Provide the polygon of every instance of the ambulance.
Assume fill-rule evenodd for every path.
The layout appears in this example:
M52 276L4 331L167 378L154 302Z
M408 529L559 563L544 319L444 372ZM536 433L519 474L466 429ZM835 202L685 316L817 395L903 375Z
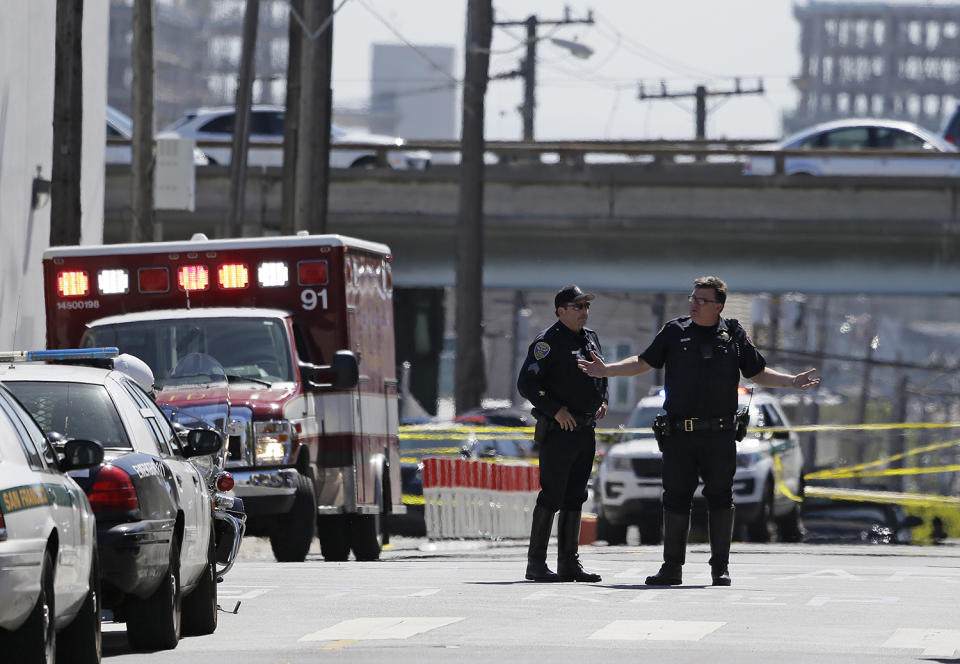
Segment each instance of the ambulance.
M50 248L42 255L48 349L114 346L145 361L155 373L157 401L169 412L213 421L226 437L224 467L235 477L234 494L243 499L250 534L268 535L278 561L304 561L316 531L325 560L377 560L386 536L383 527L386 515L403 513L398 445L398 408L393 326L391 253L386 245L338 235L310 235L303 231L294 236L210 240L198 233L189 241ZM199 357L214 359L228 380L225 390L199 379L194 390L164 389L165 382L175 383L178 367Z

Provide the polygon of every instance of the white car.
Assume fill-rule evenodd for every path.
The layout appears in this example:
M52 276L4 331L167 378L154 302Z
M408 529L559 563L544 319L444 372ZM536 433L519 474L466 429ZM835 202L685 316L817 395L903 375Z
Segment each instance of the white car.
M130 141L133 135L133 122L131 118L118 110L107 105L106 110L106 130L107 142L105 154L105 164L131 164L132 150L130 143L120 143L112 142L108 139L123 139ZM203 151L195 147L193 153L195 166L209 165L210 161Z
M775 397L765 392L755 392L752 396L741 388L740 407L750 406L750 427L781 427L787 430L750 434L737 443L737 464L733 485L737 536L753 541L769 541L776 531L779 541L800 541L802 537L801 508L803 494L802 455L796 433L789 431L789 423ZM639 525L641 543L658 543L661 538L662 508L662 456L652 432L628 435L628 439L611 445L603 456L594 485L598 538L613 544L624 544L628 525ZM658 394L640 399L625 425L627 429L651 429L655 415L663 412L664 395ZM695 496L695 507L702 502L702 483Z
M54 662L56 648L72 653L74 662L100 663L101 647L100 618L100 580L95 517L88 499L78 484L62 471L100 465L104 449L89 440L68 441L61 459L37 424L5 387L0 387L0 599L0 652L4 658L17 654L21 661Z
M862 119L858 118L821 123L797 133L773 145L765 146L771 150L810 150L809 156L787 156L784 160L784 175L836 176L906 176L951 177L960 175L960 154L956 158L913 156L870 155L869 149L923 151L931 153L957 153L957 147L937 135L909 122L878 119ZM752 156L745 162L744 175L775 175L775 159L771 156ZM837 156L829 154L831 150L865 150L863 156Z
M161 135L174 135L193 138L199 141L213 141L224 143L224 147L204 145L203 149L214 164L229 165L235 113L234 107L202 108L189 112L165 129ZM248 166L281 166L283 162L284 108L280 106L258 105L251 108L250 142L275 143L277 148L251 148L248 152ZM388 151L386 157L388 166L395 169L408 169L423 170L429 167L431 160L430 152L402 150L405 142L402 138L348 130L331 124L331 146L341 143L351 143L393 146L399 149ZM330 149L330 166L334 168L373 168L379 165L376 150Z
M104 463L72 475L86 493L96 518L96 529L89 541L96 542L102 566L102 607L113 611L116 620L126 622L128 643L135 649L154 650L175 648L182 630L188 634L211 634L217 627L216 555L212 500L203 475L188 458L217 452L222 443L213 431L196 430L206 438L193 445L183 445L166 417L145 390L151 388L134 380L131 375L114 369L23 361L0 365L0 379L48 435L96 441L105 449ZM44 353L61 353L77 359L80 353L97 354L100 349L30 352L35 360ZM116 349L107 349L100 361L105 362L116 355Z

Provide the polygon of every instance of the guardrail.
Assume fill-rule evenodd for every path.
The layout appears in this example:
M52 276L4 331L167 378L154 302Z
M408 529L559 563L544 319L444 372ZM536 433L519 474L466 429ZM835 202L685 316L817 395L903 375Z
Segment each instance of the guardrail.
M620 155L630 161L697 161L741 161L751 157L772 158L774 163L773 175L784 175L786 158L797 157L871 158L887 158L960 160L960 152L939 152L923 150L900 150L881 148L846 150L827 148L776 150L757 146L774 143L776 139L745 139L741 140L705 140L677 141L655 140L620 141L589 140L585 141L486 141L485 152L498 163L517 163L528 164L532 161L542 164L584 165L589 163L591 155L606 157ZM330 145L332 149L376 152L378 163L387 164L387 153L399 150L406 151L424 150L437 153L448 153L458 158L462 147L460 141L444 140L409 140L397 145L385 145L378 143L338 143ZM282 149L282 144L271 141L249 141L249 149ZM195 143L201 150L206 147L224 148L231 145L222 141L200 140ZM107 139L107 145L114 146L130 145L129 139L112 137Z

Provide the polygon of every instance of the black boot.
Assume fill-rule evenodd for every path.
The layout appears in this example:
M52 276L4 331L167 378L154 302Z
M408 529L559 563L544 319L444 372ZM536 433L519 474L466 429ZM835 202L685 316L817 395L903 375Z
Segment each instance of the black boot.
M562 581L590 582L594 583L602 581L600 575L587 572L583 569L579 561L578 550L581 520L581 511L560 511L558 526L558 577Z
M547 548L553 525L554 512L538 505L534 509L528 553L528 560L525 578L536 582L555 582L560 580L558 576L546 566Z
M682 513L672 512L665 509L663 513L664 529L664 562L657 574L646 578L646 584L659 586L678 585L682 584L682 566L685 561L685 554L690 522L690 512Z
M710 510L708 517L708 530L711 552L709 563L711 567L712 585L717 586L731 586L731 581L728 570L729 556L734 520L735 509L731 507L726 509Z

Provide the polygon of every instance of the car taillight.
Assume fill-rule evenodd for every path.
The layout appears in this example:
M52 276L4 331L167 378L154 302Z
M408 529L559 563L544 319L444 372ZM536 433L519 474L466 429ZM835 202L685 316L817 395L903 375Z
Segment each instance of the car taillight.
M218 476L216 484L218 490L224 492L230 491L234 486L234 479L230 473L223 472Z
M58 274L57 283L57 288L60 295L65 297L74 296L82 296L89 293L89 275L84 271L63 271Z
M134 511L139 509L139 503L135 489L130 477L124 470L108 464L102 467L98 473L95 481L88 494L88 498L94 512Z

